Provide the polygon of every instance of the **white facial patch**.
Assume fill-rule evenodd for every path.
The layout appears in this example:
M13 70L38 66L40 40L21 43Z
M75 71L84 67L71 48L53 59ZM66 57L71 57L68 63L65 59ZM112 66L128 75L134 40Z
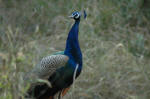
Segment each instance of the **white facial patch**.
M80 17L79 13L76 13L78 14L74 17L77 19Z

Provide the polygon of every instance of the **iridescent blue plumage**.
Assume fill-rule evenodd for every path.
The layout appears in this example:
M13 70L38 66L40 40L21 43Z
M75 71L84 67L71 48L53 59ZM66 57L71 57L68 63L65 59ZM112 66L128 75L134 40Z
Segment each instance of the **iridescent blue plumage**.
M76 11L77 12L73 12L71 16L68 16L75 20L75 22L70 31L69 32L68 37L66 41L66 47L64 52L56 53L53 57L57 57L55 55L63 55L67 56L66 57L63 56L60 56L65 58L62 59L65 61L61 63L63 63L67 60L66 65L64 66L56 66L58 67L54 73L51 74L53 75L47 75L50 77L47 80L52 84L52 88L51 88L46 84L40 85L36 85L35 87L28 91L29 96L32 96L36 98L37 99L54 99L54 96L58 93L64 95L65 91L73 82L75 69L76 69L76 66L78 66L77 71L75 77L78 77L82 69L82 54L79 43L78 38L79 27L80 21L81 13ZM51 63L47 61L48 60L50 61L52 59L51 57L45 61L43 58L43 63L46 63L44 66L45 67L51 67L52 65L48 63ZM56 64L57 64L57 59L56 59L55 63ZM59 59L58 61L61 62L60 58ZM46 74L45 72L44 74ZM44 69L45 71L45 68Z
M79 68L78 71L81 71L82 65L82 55L78 39L78 35L79 27L80 19L76 19L78 20L75 20L75 22L68 35L67 41L66 44L66 48L64 54L68 56L69 56L69 61L67 61L71 63L69 64L73 64L68 66L72 66L74 69L78 63L79 64Z

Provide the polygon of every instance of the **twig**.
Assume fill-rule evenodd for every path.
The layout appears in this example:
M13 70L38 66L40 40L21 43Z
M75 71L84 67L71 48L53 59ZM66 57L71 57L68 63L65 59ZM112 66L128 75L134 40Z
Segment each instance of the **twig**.
M74 72L73 79L73 90L74 88L74 84L75 80L78 67L78 64L77 64Z

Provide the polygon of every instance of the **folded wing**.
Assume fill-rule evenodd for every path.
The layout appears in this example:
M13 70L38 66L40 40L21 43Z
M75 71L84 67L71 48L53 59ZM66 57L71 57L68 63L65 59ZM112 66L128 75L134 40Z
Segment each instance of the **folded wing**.
M40 63L36 65L34 69L32 70L33 74L35 74L38 78L43 79L48 79L56 70L57 69L61 67L65 66L69 59L68 56L64 55L60 55L62 54L58 55L54 55L48 56L43 58Z

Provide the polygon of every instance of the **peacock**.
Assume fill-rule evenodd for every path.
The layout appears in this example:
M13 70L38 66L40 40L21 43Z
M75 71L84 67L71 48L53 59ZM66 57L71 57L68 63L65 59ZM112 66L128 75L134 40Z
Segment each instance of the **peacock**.
M34 97L32 98L39 99L56 99L54 98L60 99L65 95L70 87L73 83L75 79L79 76L82 70L82 54L79 43L78 38L79 27L81 15L81 12L77 11L74 11L69 17L75 20L75 21L70 31L69 32L66 42L66 46L64 51L56 53L50 56L45 57L35 66L31 72L39 78L40 79L49 81L47 82L49 83L36 84L38 83L31 85L31 86L27 92L27 93L26 97L29 98ZM84 18L86 18L86 13L84 10Z

